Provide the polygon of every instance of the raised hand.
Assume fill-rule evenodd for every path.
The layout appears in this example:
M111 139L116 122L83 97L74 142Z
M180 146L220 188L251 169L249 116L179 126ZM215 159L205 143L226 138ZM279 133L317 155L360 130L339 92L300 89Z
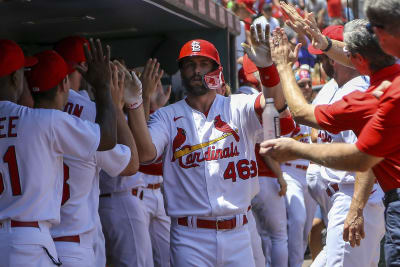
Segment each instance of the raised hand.
M163 87L160 80L157 86L155 92L151 98L151 110L157 110L157 109L162 107L165 106L168 101L170 97L172 86L168 86L167 91L164 91Z
M272 65L273 63L271 58L271 54L269 44L269 24L267 24L263 32L261 24L257 24L255 28L252 24L250 34L251 43L251 47L247 44L243 43L241 45L248 56L254 63L257 67L267 67Z
M160 66L160 65L157 61L157 59L149 59L146 64L144 68L144 70L140 78L141 81L143 85L143 95L146 97L151 97L155 92L157 88L157 84L159 83L162 76L163 76L164 72L163 70L159 70Z
M125 74L124 89L124 95L123 99L126 107L131 108L136 108L141 105L143 101L142 98L142 84L140 80L134 72L129 72L126 67L121 64L120 62L116 61L114 61L114 63L117 67L119 71L120 72Z
M86 57L87 67L79 65L76 66L76 69L82 74L83 78L97 90L102 90L107 89L108 91L110 86L111 80L110 57L110 47L106 45L106 52L104 55L102 46L101 42L98 38L95 43L92 38L89 40L90 46L90 50L87 44L84 44L84 52Z
M116 108L122 110L124 106L124 102L123 95L124 97L125 79L125 72L121 72L115 64L111 63L110 62L112 72L111 93L113 99L114 105Z
M297 60L300 48L301 48L301 44L297 44L293 51L291 45L283 29L277 27L274 31L269 41L270 42L271 54L272 59L276 66L283 65L288 65L292 66Z

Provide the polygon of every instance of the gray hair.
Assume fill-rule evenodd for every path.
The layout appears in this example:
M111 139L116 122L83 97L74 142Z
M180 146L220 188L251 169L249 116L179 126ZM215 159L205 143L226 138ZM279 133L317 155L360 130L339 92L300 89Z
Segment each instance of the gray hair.
M366 0L364 6L364 12L367 16L370 21L374 24L385 26L385 30L390 33L395 34L400 34L400 28L397 26L400 21L400 0Z
M377 37L373 34L368 31L366 26L369 22L365 19L356 19L345 24L343 35L347 50L353 55L358 53L363 57L368 60L369 68L373 71L377 71L383 68L395 64L395 57L391 56L384 53L379 44Z

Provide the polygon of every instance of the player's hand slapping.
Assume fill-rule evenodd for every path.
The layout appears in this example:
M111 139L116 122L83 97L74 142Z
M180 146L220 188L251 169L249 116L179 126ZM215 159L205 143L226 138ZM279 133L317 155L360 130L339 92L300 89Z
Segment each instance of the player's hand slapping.
M166 92L164 89L160 81L157 86L155 92L151 98L151 108L152 110L156 110L166 105L170 97L172 86L170 85L168 86Z
M348 213L344 223L343 238L344 241L349 242L352 247L359 246L360 246L361 239L365 238L364 226L364 222L363 211L361 210L356 209L351 206Z
M164 71L160 69L160 65L157 61L157 59L149 59L146 63L142 74L140 77L140 79L143 85L143 96L145 97L149 97L149 98L153 96L157 88L157 86L164 73Z
M273 31L272 36L269 41L270 45L272 60L278 68L281 65L287 65L291 67L297 60L299 52L301 45L300 43L295 46L294 50L292 50L292 47L288 39L286 34L283 29L278 28Z
M251 46L245 43L240 43L246 53L250 59L258 67L267 67L272 65L273 63L271 58L271 54L269 46L269 31L270 27L268 23L263 31L261 24L257 24L255 28L253 24L251 27L250 36L251 42Z
M125 74L124 87L124 95L123 99L126 107L133 109L134 109L141 105L143 101L142 98L142 84L140 80L135 73L136 72L129 72L128 69L119 62L118 61L114 61L114 63L117 67L119 71L120 72Z
M294 6L281 1L280 3L281 9L287 19L285 22L288 26L292 28L296 33L300 34L304 34L312 41L312 45L317 49L326 49L328 45L328 42L326 38L321 32L316 21L313 13L306 13L304 18L299 14Z
M299 158L295 154L295 152L298 145L301 145L301 143L291 138L279 138L277 139L273 139L265 141L260 144L260 149L259 153L262 155L267 155L280 162L291 161Z
M84 52L86 57L87 67L81 65L77 65L76 68L81 74L86 81L93 86L96 91L101 90L109 90L111 81L110 55L110 48L107 44L106 49L106 53L104 54L101 41L98 38L95 43L92 38L89 40L90 46L90 51L87 44L84 44Z
M110 63L111 65L112 75L111 90L111 94L113 99L114 105L117 109L122 110L124 106L124 95L125 81L125 77L126 73L124 71L120 71L116 64Z

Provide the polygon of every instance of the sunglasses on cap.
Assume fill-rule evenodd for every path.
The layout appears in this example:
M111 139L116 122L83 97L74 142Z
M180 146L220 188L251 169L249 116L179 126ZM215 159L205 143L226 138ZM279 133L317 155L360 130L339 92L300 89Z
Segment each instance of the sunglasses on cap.
M379 24L374 24L376 23L369 22L369 24L368 22L366 26L365 26L369 33L373 34L374 33L373 29L374 27L384 29L384 26Z

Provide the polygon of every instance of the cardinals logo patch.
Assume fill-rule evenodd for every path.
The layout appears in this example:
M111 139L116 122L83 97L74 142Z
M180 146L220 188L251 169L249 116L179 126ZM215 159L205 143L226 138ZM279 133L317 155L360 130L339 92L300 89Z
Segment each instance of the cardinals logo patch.
M192 51L193 52L200 52L201 49L200 42L196 41L194 41L191 43Z
M214 125L216 129L224 133L230 133L232 136L233 134L233 136L237 143L238 142L240 141L240 138L236 131L231 128L226 122L222 121L220 115L219 115L215 117L214 121Z

